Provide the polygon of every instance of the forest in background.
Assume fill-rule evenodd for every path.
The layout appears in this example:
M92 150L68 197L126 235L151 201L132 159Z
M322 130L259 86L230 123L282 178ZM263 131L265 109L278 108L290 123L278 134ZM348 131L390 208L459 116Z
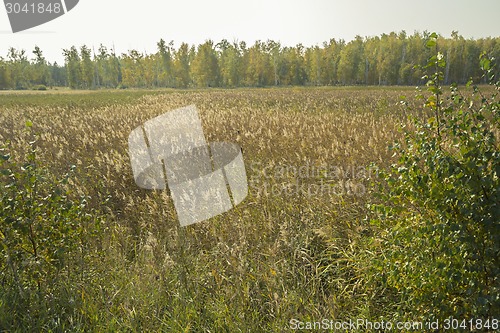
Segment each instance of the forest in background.
M197 46L183 43L176 49L173 41L168 43L162 39L157 44L157 52L151 55L133 49L119 55L111 48L101 45L96 49L84 45L80 47L73 46L62 50L65 60L64 64L51 63L45 58L41 49L36 45L31 55L25 50L10 48L5 57L0 56L0 89L32 89L43 90L49 87L69 87L74 89L125 88L176 88L298 86L356 85L418 85L425 82L423 66L430 55L429 49L425 47L429 36L428 32L408 34L403 31L372 37L357 37L349 42L333 39L320 46L304 47L301 43L294 47L284 46L275 41L256 41L251 47L244 42L230 42L223 40L217 43L211 40ZM465 83L471 78L479 83L482 74L479 64L480 54L485 51L489 57L500 58L500 37L477 39L466 39L454 30L449 39L439 35L440 50L446 61L444 72L444 83Z

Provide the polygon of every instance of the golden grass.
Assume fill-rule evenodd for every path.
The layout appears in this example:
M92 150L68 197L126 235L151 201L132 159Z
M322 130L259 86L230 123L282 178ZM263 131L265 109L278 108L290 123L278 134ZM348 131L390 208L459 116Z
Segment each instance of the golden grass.
M19 159L29 137L24 128L25 120L30 119L38 138L39 160L57 174L62 174L72 163L78 167L71 183L74 193L90 196L92 206L105 214L106 220L101 235L102 255L89 270L96 275L96 284L78 287L83 319L93 330L108 329L148 331L282 331L292 318L306 319L337 318L352 316L372 317L383 314L384 299L365 280L357 249L369 228L364 220L367 213L366 204L374 199L368 173L357 175L346 173L336 178L331 175L311 174L298 179L305 189L323 184L327 190L339 184L358 184L366 190L360 195L343 194L271 191L265 189L292 186L297 179L296 174L282 172L308 166L315 170L333 169L369 171L370 163L387 166L392 159L387 147L400 136L401 123L407 122L405 109L398 105L399 96L412 93L408 89L303 88L299 89L251 89L159 92L142 96L135 102L92 107L39 105L29 106L11 104L0 109L0 142L10 141L14 158ZM246 200L232 211L199 224L179 229L172 202L163 192L140 190L134 183L127 148L127 138L131 130L148 120L167 111L191 104L198 106L207 140L237 142L242 146L250 185L250 193ZM89 94L93 92L52 91L35 94Z

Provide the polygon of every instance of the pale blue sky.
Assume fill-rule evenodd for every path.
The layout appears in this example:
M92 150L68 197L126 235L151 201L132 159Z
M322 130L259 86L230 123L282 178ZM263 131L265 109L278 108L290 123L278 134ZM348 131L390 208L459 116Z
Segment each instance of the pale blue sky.
M65 16L25 32L12 34L5 9L0 7L0 56L6 56L8 46L27 49L30 53L35 44L40 46L49 61L62 61L61 49L84 44L97 49L100 43L110 47L114 44L118 53L133 49L154 53L158 39L174 40L177 47L183 41L196 45L207 39L218 41L224 38L230 41L243 40L250 44L257 40L275 39L286 45L295 45L300 42L307 46L319 44L332 38L350 40L356 35L372 36L393 31L405 30L410 34L416 30L436 31L448 37L453 29L468 38L475 37L500 36L500 0L422 0L418 1L388 0L367 1L357 0L257 0L249 1L227 0L186 0L182 1L124 0L80 0L79 4Z

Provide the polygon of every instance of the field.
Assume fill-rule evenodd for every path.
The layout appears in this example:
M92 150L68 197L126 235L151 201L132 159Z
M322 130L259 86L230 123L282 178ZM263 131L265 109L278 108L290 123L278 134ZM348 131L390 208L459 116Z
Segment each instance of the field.
M6 144L13 161L25 161L31 147L36 147L36 165L48 174L47 179L58 179L73 169L65 187L71 200L86 197L85 215L73 240L79 246L73 247L67 266L39 269L45 274L33 273L37 284L23 283L22 297L4 292L0 302L0 329L28 331L88 331L249 332L288 331L296 321L343 320L397 320L401 300L396 291L385 286L382 273L371 264L381 237L380 230L371 223L369 205L380 203L377 173L397 161L389 147L394 141L402 139L402 125L411 126L408 116L422 116L413 88L292 88L274 89L114 91L79 92L0 93L0 144ZM171 198L165 192L141 190L135 185L129 159L127 141L130 132L145 121L171 110L192 104L199 110L207 141L236 142L242 147L249 184L249 196L233 210L204 222L183 228L179 227ZM410 98L410 108L400 104L402 94Z

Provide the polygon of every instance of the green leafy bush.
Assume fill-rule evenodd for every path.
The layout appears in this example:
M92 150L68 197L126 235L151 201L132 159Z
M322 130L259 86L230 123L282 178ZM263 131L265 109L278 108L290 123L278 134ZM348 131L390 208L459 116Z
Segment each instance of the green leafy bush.
M15 162L5 147L0 150L0 253L0 331L6 330L37 331L49 320L56 322L75 305L75 299L65 295L64 286L74 277L82 274L85 257L86 238L92 231L92 219L85 211L86 199L72 200L66 185L71 172L57 180L50 177L48 171L42 167L36 157L36 139L29 143L24 163ZM66 296L66 302L53 300ZM26 123L31 128L31 122Z
M400 295L399 316L410 318L444 319L450 316L463 319L498 317L500 313L500 159L499 139L500 127L499 81L495 82L493 61L483 54L481 58L481 65L491 86L483 89L489 93L483 93L476 87L466 86L473 90L466 96L454 85L447 94L441 85L446 64L442 53L436 51L425 68L433 73L426 78L429 95L425 100L425 119L415 119L413 128L405 130L405 140L393 147L400 161L383 175L386 182L384 197L387 203L374 207L379 216L372 222L379 224L385 230L377 266L387 286ZM437 35L432 34L426 46L437 49Z

